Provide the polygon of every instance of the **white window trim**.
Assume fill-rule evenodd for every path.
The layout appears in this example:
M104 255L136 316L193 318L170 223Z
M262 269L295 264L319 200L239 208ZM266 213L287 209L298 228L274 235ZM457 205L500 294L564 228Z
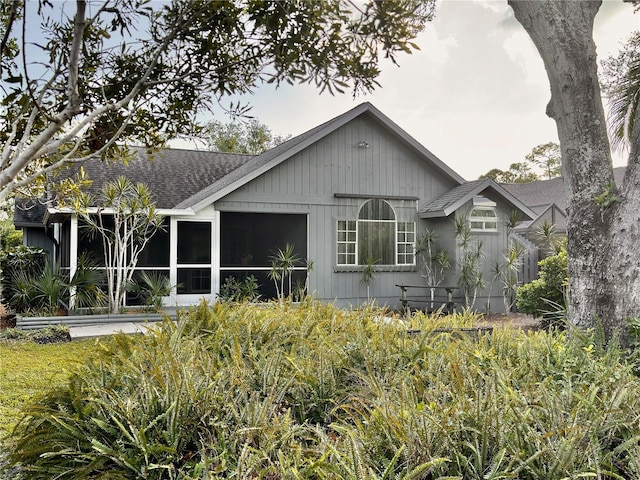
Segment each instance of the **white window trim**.
M416 230L417 226L415 221L400 221L397 216L396 209L386 200L394 215L394 220L385 220L363 219L358 218L362 207L373 198L369 198L359 206L357 215L353 218L340 218L336 220L335 227L336 241L335 239L336 253L336 266L341 267L361 267L359 255L359 226L360 222L365 223L369 222L374 223L388 223L393 224L394 254L394 264L380 266L389 268L398 267L410 267L416 265L415 254ZM399 245L409 245L411 252L411 263L399 262ZM355 254L345 253L340 253L339 245L349 245L353 245L355 249ZM409 242L406 241L400 242L398 238L399 233L409 233L413 235L413 241ZM355 241L348 241L348 233L353 231L348 228L348 222L353 222L355 226ZM399 224L412 225L413 231L399 231ZM339 260L341 256L347 260L352 257L355 263L344 263ZM341 232L346 232L346 240L338 240ZM341 229L340 226L341 221L345 223L345 228ZM406 257L407 252L401 254Z
M492 206L475 206L471 211L468 219L469 223L469 227L472 232L498 232L498 216L496 208ZM485 216L474 216L474 212L478 211L489 211L493 213L493 217ZM483 227L474 227L473 224L476 223L481 223ZM495 226L487 226L487 224L495 224Z

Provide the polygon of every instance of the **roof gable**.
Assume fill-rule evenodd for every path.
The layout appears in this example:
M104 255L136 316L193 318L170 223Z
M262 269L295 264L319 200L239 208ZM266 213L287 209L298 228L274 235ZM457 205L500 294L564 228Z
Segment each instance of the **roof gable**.
M448 191L439 197L423 204L419 206L418 214L422 218L426 218L447 217L463 206L477 195L488 189L492 190L513 207L519 210L532 220L538 216L499 184L490 179L481 179L462 184Z
M244 185L269 170L275 167L309 146L322 139L349 122L362 115L368 115L374 120L381 124L417 152L423 159L457 183L462 184L465 180L371 104L366 102L341 115L330 120L252 159L240 167L196 194L177 205L177 208L190 208L197 211L207 206Z

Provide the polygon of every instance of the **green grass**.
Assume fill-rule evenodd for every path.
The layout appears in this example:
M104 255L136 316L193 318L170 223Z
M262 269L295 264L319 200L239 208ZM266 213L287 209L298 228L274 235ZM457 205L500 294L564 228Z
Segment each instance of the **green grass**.
M20 417L20 409L31 401L34 395L42 394L57 386L63 385L67 379L69 369L83 363L97 352L96 339L42 345L26 341L10 341L0 340L0 441L9 433Z

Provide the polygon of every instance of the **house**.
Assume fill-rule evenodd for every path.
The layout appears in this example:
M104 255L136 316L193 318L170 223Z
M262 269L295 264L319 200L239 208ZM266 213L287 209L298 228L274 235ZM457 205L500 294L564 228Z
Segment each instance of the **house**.
M136 268L163 272L176 287L167 305L196 305L202 297L213 301L229 277L241 279L254 275L265 298L275 295L275 284L269 278L274 252L290 244L299 258L311 260L313 268L300 261L292 273L293 283L306 284L316 298L343 306L357 305L367 300L367 287L361 276L368 260L374 261L377 273L368 286L372 298L395 309L401 305L399 284L426 285L414 253L417 239L428 229L437 232L439 243L448 251L453 262L442 285L457 287L456 262L462 254L455 237L455 218L465 218L475 240L483 242L485 278L489 280L491 264L502 260L510 241L506 220L514 209L525 219L533 220L536 214L502 186L488 179L469 183L372 105L366 102L258 156L182 150L161 150L150 157L140 148L136 158L126 164L94 162L83 165L97 191L105 181L123 175L134 181L146 183L154 193L159 210L166 216L166 231L153 237ZM15 225L23 229L26 243L47 247L62 266L74 271L79 253L94 248L82 234L77 215L70 210L51 206L38 210L16 210ZM502 304L502 286L489 282L479 293L476 307L483 308L487 298L493 298L491 309L498 312ZM416 290L415 295L426 298L426 291Z
M515 232L541 248L544 248L540 233L541 229L545 223L554 227L554 233L561 236L566 236L568 219L564 181L562 177L525 183L507 184L500 185L530 208L535 215L533 219L523 221L515 228ZM613 170L615 182L619 185L622 183L626 167L618 167Z

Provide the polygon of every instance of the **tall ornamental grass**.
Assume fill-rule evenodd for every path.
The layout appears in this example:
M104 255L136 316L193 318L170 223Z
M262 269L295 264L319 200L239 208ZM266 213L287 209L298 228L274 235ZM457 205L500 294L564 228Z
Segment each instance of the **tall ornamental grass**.
M29 479L133 478L148 479L491 479L640 478L640 384L617 347L601 348L590 334L527 332L506 328L487 333L448 331L448 319L416 316L409 325L384 319L377 310L347 311L311 302L298 306L272 304L265 306L203 304L180 316L177 326L169 321L147 336L119 336L105 347L101 357L77 371L65 385L36 400L27 410L12 442L9 459ZM453 319L457 326L469 326L472 318L467 313Z

